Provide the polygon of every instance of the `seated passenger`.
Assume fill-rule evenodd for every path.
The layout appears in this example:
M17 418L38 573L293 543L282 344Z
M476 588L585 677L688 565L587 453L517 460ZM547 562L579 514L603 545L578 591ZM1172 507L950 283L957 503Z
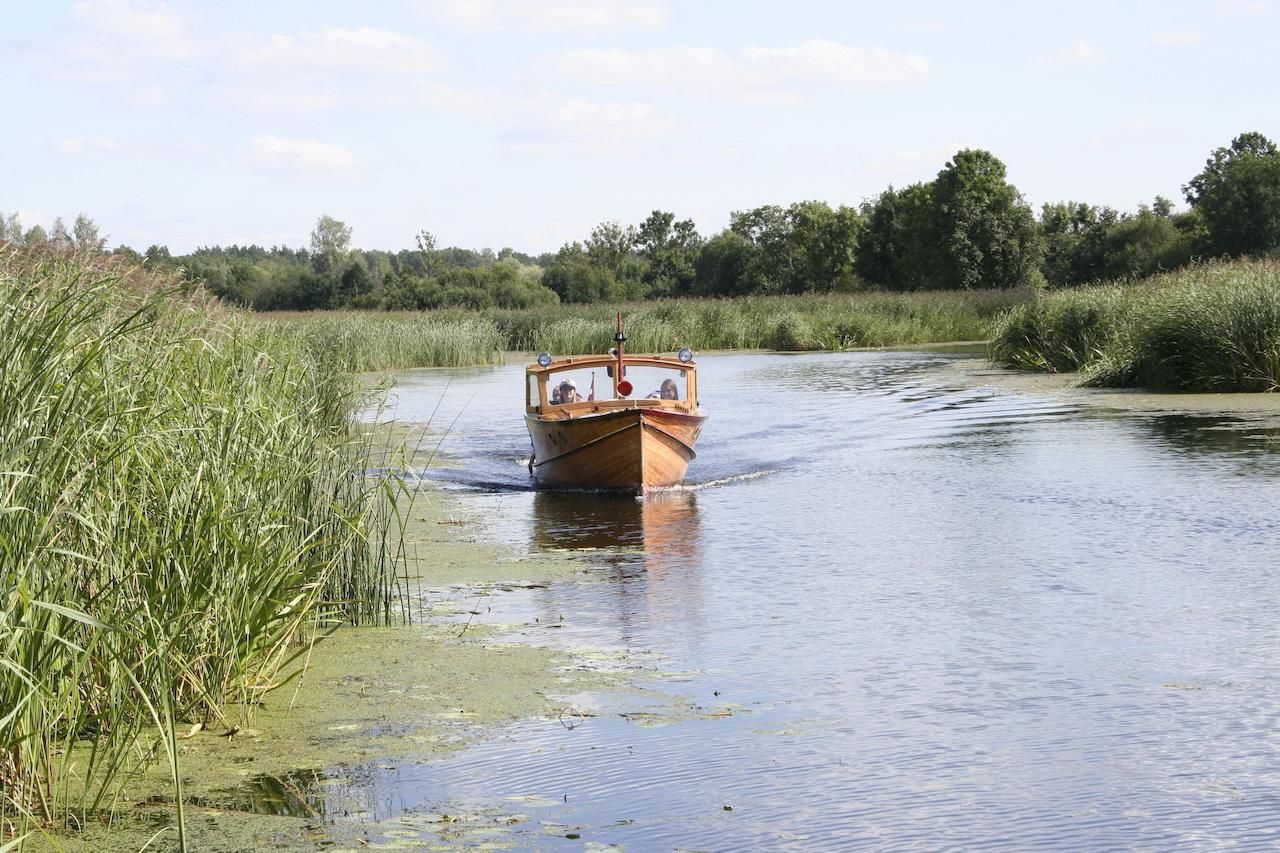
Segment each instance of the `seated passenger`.
M566 379L559 384L560 404L566 404L580 402L580 398L578 396L575 382L571 379Z
M559 386L556 386L551 390L550 403L557 405L561 403L561 394Z
M679 392L676 384L673 379L668 378L663 381L660 388L659 395L660 399L669 400L679 400Z

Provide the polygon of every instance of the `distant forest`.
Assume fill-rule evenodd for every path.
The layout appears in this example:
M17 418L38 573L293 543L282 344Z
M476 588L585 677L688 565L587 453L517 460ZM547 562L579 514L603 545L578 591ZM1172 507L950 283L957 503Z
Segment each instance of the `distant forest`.
M1173 201L1159 196L1133 213L1073 200L1042 205L1038 218L1008 178L1004 164L987 150L960 150L931 181L887 190L855 207L810 201L731 212L729 228L705 238L692 221L658 209L638 225L602 222L583 240L535 257L517 252L440 247L431 232L419 232L415 248L395 252L351 249L352 228L328 215L319 217L307 248L239 246L201 248L180 257L154 244L141 253L124 246L109 250L94 221L82 213L69 230L60 218L47 233L38 225L26 231L16 214L0 218L0 241L121 254L150 265L176 268L223 299L258 310L489 308L524 308L544 304L818 292L951 290L1070 286L1105 280L1137 279L1208 257L1280 257L1280 150L1260 133L1244 133L1210 155L1203 169L1181 188L1189 209L1175 213Z

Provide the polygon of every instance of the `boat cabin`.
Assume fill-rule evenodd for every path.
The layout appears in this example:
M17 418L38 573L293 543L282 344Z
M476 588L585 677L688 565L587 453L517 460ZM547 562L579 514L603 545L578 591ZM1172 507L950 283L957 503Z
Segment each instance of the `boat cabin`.
M628 408L653 407L688 412L697 410L696 368L691 359L682 361L679 356L626 356L619 375L619 359L613 355L570 357L532 365L526 369L526 409L528 413L544 417L569 417Z

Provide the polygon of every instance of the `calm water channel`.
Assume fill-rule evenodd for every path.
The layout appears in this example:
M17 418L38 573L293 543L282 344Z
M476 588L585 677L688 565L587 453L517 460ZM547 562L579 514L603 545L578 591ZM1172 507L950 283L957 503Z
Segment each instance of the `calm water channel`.
M378 817L458 803L511 808L575 828L572 841L533 831L514 842L542 849L579 849L589 841L632 849L1146 849L1269 848L1280 843L1280 571L1280 447L1273 430L1220 419L1082 411L1058 399L961 388L939 367L957 356L914 353L707 356L699 359L703 404L711 413L686 489L645 500L528 491L520 367L405 373L397 390L400 418L457 422L443 447L453 462L433 474L492 519L486 536L526 549L593 547L607 580L496 595L485 618L504 624L563 619L549 643L647 652L672 676L659 686L686 698L692 718L659 726L636 725L643 703L628 696L577 698L600 713L572 729L545 720L521 723L447 761L361 776Z

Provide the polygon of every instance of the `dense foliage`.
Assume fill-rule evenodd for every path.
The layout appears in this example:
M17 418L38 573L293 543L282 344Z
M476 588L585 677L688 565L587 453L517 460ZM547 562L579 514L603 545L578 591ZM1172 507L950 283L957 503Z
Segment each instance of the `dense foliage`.
M1182 187L1190 210L1179 212L1161 195L1132 213L1073 200L1042 205L1037 219L996 156L984 150L962 149L930 181L887 190L855 207L808 201L731 212L729 227L714 235L700 236L693 221L658 209L637 225L602 221L585 239L536 257L515 252L439 247L430 232L419 232L415 248L395 252L351 249L352 229L329 215L319 217L307 248L209 247L175 258L162 246L152 246L141 256L124 247L114 250L160 267L174 267L226 300L260 310L373 309L525 309L567 303L598 303L678 297L824 293L877 290L908 291L1072 286L1105 280L1138 279L1204 258L1280 254L1280 151L1259 133L1245 133L1211 155L1203 170ZM38 226L25 231L15 215L0 218L0 242L48 244L97 252L106 244L93 222L82 214L69 230L59 218L48 233Z
M1016 368L1053 372L1082 371L1086 384L1117 387L1136 386L1185 391L1274 391L1280 388L1280 261L1256 260L1195 265L1155 277L1134 286L1106 285L1048 294L1010 310L996 326L990 349L992 359Z
M308 348L305 338L267 334L249 317L222 308L198 290L181 295L178 281L104 256L0 246L0 584L0 847L15 828L78 818L112 803L115 781L154 747L153 736L171 739L178 720L232 726L271 688L305 627L324 617L376 622L390 618L395 565L382 545L391 491L366 475L366 450L354 439L352 378ZM177 783L176 753L168 751Z

